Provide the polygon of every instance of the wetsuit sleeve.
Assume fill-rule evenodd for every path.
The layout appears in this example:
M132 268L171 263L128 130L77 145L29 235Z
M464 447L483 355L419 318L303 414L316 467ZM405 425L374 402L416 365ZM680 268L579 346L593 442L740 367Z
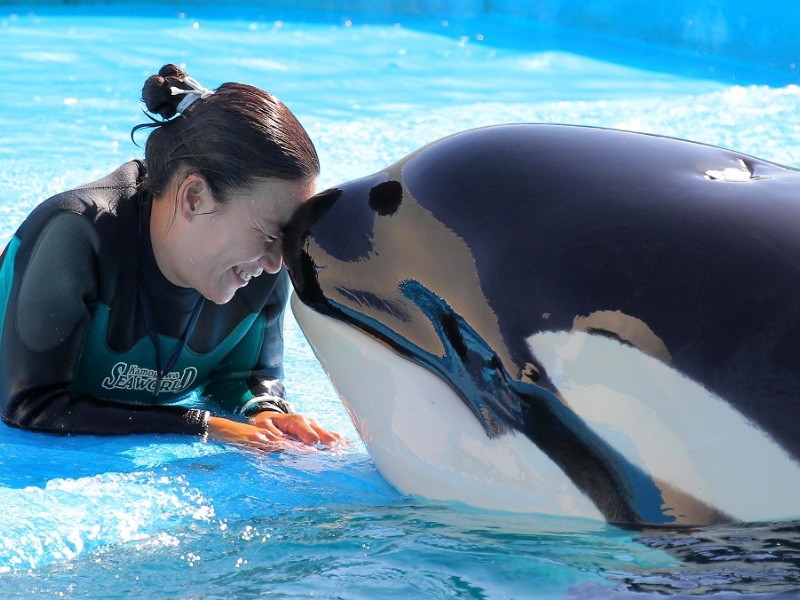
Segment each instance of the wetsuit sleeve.
M285 310L290 291L290 282L286 272L282 271L277 279L269 300L243 338L211 375L202 395L229 413L247 416L266 410L289 413L293 410L285 399L285 391L281 381L283 376L283 323Z
M143 406L116 402L87 395L73 395L69 390L78 368L79 360L97 293L99 236L89 220L84 216L66 212L52 217L34 240L23 243L19 237L14 238L4 252L0 269L0 308L2 312L2 337L0 343L0 415L6 424L35 431L61 434L206 433L208 413L176 406Z

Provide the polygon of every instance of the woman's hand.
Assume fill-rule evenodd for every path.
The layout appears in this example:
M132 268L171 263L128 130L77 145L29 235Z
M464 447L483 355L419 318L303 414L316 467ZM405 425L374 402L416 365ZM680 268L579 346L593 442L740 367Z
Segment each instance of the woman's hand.
M208 438L212 440L234 443L252 448L269 451L281 449L281 442L283 442L283 436L275 436L271 431L254 426L250 424L221 417L211 416L208 422Z
M252 424L265 431L269 432L273 439L296 439L309 446L322 445L329 448L335 446L345 444L345 439L337 433L328 431L318 424L314 419L295 413L286 414L274 411L264 411L254 415L249 419Z
M297 414L285 414L277 412L267 411L251 417L250 424L221 417L210 417L208 423L208 437L213 440L233 443L264 451L272 451L298 448L297 439L307 446L319 444L330 447L344 443L344 439L338 434L325 430L313 420Z

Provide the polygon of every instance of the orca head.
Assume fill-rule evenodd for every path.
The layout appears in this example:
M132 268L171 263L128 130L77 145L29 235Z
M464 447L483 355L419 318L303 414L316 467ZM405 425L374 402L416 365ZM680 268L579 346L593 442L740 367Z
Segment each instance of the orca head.
M472 262L452 235L446 248L441 239L449 234L422 212L400 182L384 172L323 191L299 208L284 232L284 259L295 289L291 304L295 317L345 405L382 475L404 493L496 510L561 514L597 519L608 518L526 435L500 435L525 428L519 383L511 379L497 353L457 309L442 297L446 290L475 279L464 267ZM474 306L479 294L466 301ZM630 517L617 515L620 522Z
M503 509L517 493L512 509L607 518L616 523L661 523L672 520L661 513L657 490L649 478L622 459L579 420L550 388L531 356L523 363L508 350L495 313L482 288L470 245L424 208L406 189L399 174L392 169L324 191L306 202L284 231L284 258L297 293L292 305L297 320L351 414L354 423L383 474L404 492L459 500L476 505L470 481L488 477L493 497L477 505ZM398 414L428 413L430 420L448 425L449 450L434 459L428 450L432 435L398 434ZM413 363L435 376L405 375L412 367L396 363ZM464 444L468 437L479 450L464 458ZM523 466L527 475L518 482L519 472L509 473L509 463ZM454 470L461 472L460 484L442 484ZM317 316L333 318L326 326ZM364 336L373 342L366 351ZM399 397L399 388L412 390ZM357 341L349 341L357 330Z
M766 166L745 157L736 173L729 165L732 153L695 144L620 131L553 125L496 126L454 135L421 149L382 172L324 191L300 208L284 234L284 257L297 292L292 304L297 319L346 405L381 472L403 491L498 509L523 488L513 511L528 504L532 511L591 516L586 502L609 521L651 525L698 524L796 514L800 492L799 467L785 435L773 439L777 421L793 412L773 399L768 420L758 398L769 371L726 359L733 335L741 348L768 341L749 320L717 318L718 299L738 281L742 256L752 267L775 266L771 246L733 235L750 227L747 208L764 192L779 195L776 208L796 207L795 197L784 199L786 172L763 178ZM731 253L725 270L697 260L708 240L730 227ZM494 492L476 500L477 480ZM759 317L759 310L737 303L743 314ZM443 483L452 472L463 475L452 487ZM736 382L746 382L757 394L741 392ZM404 427L407 415L427 415Z
M284 258L299 300L310 309L350 325L383 342L397 352L443 377L464 399L491 436L522 427L518 383L508 373L509 358L490 307L481 305L482 294L468 246L427 213L390 173L383 172L326 190L304 203L284 231ZM468 306L482 324L481 328L470 322ZM530 380L538 379L538 370L529 367L527 374ZM490 330L493 341L485 339L485 331ZM459 297L464 305L456 307Z

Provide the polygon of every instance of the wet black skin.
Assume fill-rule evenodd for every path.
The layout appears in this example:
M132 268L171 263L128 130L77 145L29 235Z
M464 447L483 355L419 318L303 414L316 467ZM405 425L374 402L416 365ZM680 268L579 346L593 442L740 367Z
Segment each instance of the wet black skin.
M670 366L720 396L773 437L792 457L800 457L800 172L716 147L662 137L595 128L551 125L511 125L478 129L451 136L423 148L381 172L324 191L298 210L285 234L285 260L299 298L309 307L367 332L447 380L479 418L490 436L512 429L525 433L592 499L608 520L616 523L670 525L674 520L664 513L659 487L595 435L558 400L558 392L524 340L538 331L570 331L576 318L599 311L616 310L644 322L670 352ZM468 250L475 261L467 266L479 282L482 296L474 299L491 308L502 336L503 352L486 341L492 336L451 307L458 304L428 280L426 285L409 276L390 282L397 295L417 308L411 314L392 297L380 296L371 284L393 276L372 260L378 220L395 219L411 207L421 208ZM361 280L328 280L325 270L330 263L360 264ZM416 344L414 331L434 327L445 352L432 354ZM708 175L744 165L754 174L748 182L722 181ZM363 277L364 265L377 264L369 279ZM405 335L399 335L392 323L406 323ZM400 264L407 258L399 254L390 258ZM619 338L616 331L594 332Z

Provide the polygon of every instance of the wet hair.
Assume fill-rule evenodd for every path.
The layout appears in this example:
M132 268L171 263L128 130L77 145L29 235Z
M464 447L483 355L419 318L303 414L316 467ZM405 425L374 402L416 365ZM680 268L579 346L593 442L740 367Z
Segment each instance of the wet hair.
M257 179L270 178L293 180L317 177L320 167L317 152L308 134L291 111L276 97L256 87L240 83L224 83L211 94L193 101L180 112L178 106L187 96L171 89L190 90L192 80L183 70L169 63L145 81L141 98L153 121L133 127L131 137L141 128L151 128L145 147L145 161L148 171L142 186L156 196L163 193L175 175L199 174L207 181L217 201L225 203L230 193L245 189Z

